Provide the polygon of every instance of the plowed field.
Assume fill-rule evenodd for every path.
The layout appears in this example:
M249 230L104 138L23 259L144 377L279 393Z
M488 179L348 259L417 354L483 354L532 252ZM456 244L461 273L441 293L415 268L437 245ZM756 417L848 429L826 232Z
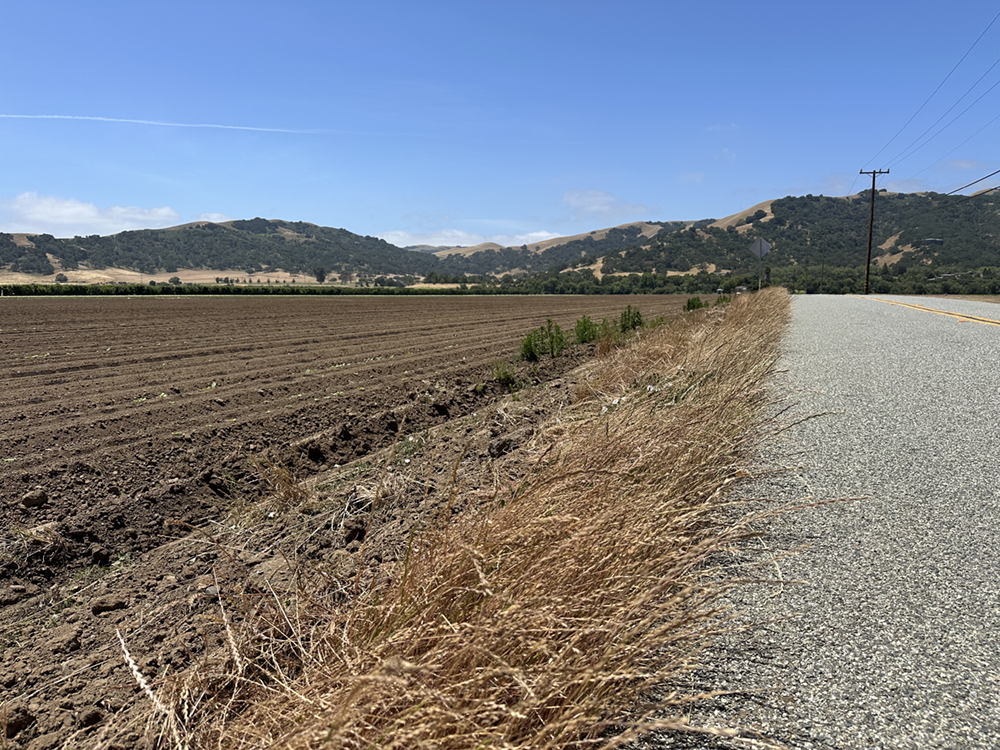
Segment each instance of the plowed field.
M401 428L408 433L468 412L502 391L489 374L494 360L512 361L521 336L552 316L569 334L578 316L616 319L628 303L648 317L679 312L686 297L440 297L439 298L319 297L3 298L0 302L0 339L3 353L0 386L0 578L40 584L77 565L106 564L108 555L143 551L158 544L169 519L194 523L215 511L215 504L246 471L246 457L270 448L300 476L348 461L388 443ZM60 546L28 567L3 556L12 529L29 530L58 522ZM538 381L579 362L586 353L578 346L572 355L541 365L530 373Z
M515 359L521 336L551 317L569 333L578 316L616 319L629 303L647 317L680 312L685 297L383 298L0 298L0 747L16 750L153 747L159 728L149 718L148 694L135 682L135 668L165 697L179 675L197 674L227 643L218 608L225 606L237 623L253 611L260 591L289 593L319 575L325 596L338 596L358 573L388 575L422 519L494 499L498 486L517 486L536 428L577 394L568 370L593 354L593 347L572 347L567 356L533 365L518 363L521 378L547 384L507 398L490 365ZM298 480L315 476L317 486L283 506L266 484L283 466ZM409 469L357 459L391 445L397 439ZM385 486L377 508L370 492Z

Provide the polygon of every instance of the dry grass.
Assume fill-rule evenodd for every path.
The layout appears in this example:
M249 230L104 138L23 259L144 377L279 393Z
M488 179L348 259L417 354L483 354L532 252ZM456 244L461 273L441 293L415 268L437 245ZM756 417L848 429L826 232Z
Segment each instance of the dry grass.
M162 741L186 747L255 748L522 748L611 747L655 725L689 729L682 715L695 696L664 689L693 667L707 640L728 622L718 600L726 585L724 573L715 568L719 554L745 536L747 513L734 512L728 492L743 475L762 439L766 390L789 306L784 292L772 290L737 298L724 314L701 311L644 334L627 347L613 351L591 369L581 400L534 441L531 473L515 486L500 488L492 504L417 534L392 576L356 582L353 599L331 599L318 590L256 597L229 634L227 650L178 683ZM643 706L655 685L666 697Z

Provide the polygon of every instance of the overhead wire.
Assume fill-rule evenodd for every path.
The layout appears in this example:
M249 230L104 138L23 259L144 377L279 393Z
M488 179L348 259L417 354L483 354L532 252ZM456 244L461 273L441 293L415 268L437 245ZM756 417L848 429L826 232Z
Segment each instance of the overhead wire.
M923 212L923 216L935 213L939 211L959 205L965 202L982 196L986 194L1000 189L1000 185L990 188L988 188L978 192L976 194L965 196L957 200L949 202Z
M929 138L918 146L908 153L902 154L893 161L889 163L888 167L890 170L892 166L894 166L910 156L914 154L929 143L953 124L981 100L994 89L998 86L1000 86L1000 80L996 82L960 113L948 123ZM995 118L981 128L974 134L968 138L959 146L951 150L949 154L954 152L958 148L980 132L986 127L994 122L999 118ZM999 59L993 66L991 66L990 70L998 64L1000 61ZM881 186L882 180L885 178L880 178L879 183ZM921 138L929 131L925 131L925 133L920 136ZM948 110L950 112L954 108L954 104L953 107ZM939 123L941 118L934 124L936 125L938 121ZM930 127L934 127L933 125ZM982 78L979 79L982 80ZM961 101L961 99L958 100ZM913 144L910 145L913 146Z
M1000 169L995 171L973 182L969 183L946 194L947 195L951 195L981 182L997 174L1000 174Z
M941 129L921 143L919 142L966 97L1000 62L999 58L956 102L929 127L885 165L887 170L914 154L937 137L962 116L994 87L992 87ZM866 167L890 146L924 109L967 58L1000 17L999 11L985 27L955 65L905 123L867 163ZM878 179L878 188L887 179L887 175L881 175ZM857 181L856 176L850 193Z
M999 58L978 80L930 126L896 156L886 164L886 175L891 167L916 153L946 130L998 85L999 81L989 88L965 109L928 139L920 141L963 101L1000 62ZM866 167L876 160L911 124L937 94L967 58L1000 17L999 11L954 66L898 131L865 163ZM959 200L949 203L924 213L931 213L960 204L977 196L967 196ZM1000 172L1000 170L953 191L950 195L976 184ZM952 153L1000 117L998 116L985 125L948 154ZM861 171L855 177L848 195L852 195ZM981 192L981 194L1000 189L998 186ZM886 178L884 174L879 180L879 184Z
M947 124L918 146L912 148L961 102L1000 62L1000 57L990 67L964 94L929 127L899 154L888 163L887 167L890 168L917 152L952 125L995 88L1000 84L1000 79L995 83Z
M939 163L963 146L988 127L1000 119L1000 115L997 115L950 151L918 172L907 178L904 182L914 179L931 167Z
M866 167L877 158L910 124L944 85L977 45L983 37L1000 17L1000 12L998 12L969 48L966 52L934 90L907 121L872 158L868 160L865 164Z
M991 192L1000 189L1000 185L998 185L961 198L961 199L943 204L937 207L924 212L924 216L958 205L972 199ZM951 196L990 178L1000 173L1000 168L972 182L966 184L943 195L947 196ZM999 116L986 125L992 124L996 119L1000 119Z
M904 159L911 156L933 140L935 138L961 117L983 98L999 85L1000 87L1000 80L998 80L965 109L954 118L946 125L908 154L901 156L895 161L889 164L889 168L890 168ZM989 122L989 123L974 134L975 135L982 131L987 126L999 118L995 118ZM963 144L969 140L975 136L970 136ZM954 152L958 147L954 148L949 154Z
M923 212L923 216L935 213L939 211L959 205L965 202L1000 189L1000 185L998 185L970 195L964 196L957 200L944 203L936 207ZM999 169L985 176L943 195L946 196L951 196L958 192L981 182L1000 173Z

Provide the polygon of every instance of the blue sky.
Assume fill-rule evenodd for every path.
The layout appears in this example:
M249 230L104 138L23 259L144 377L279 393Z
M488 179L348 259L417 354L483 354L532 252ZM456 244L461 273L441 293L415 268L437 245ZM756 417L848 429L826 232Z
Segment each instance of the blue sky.
M0 107L0 232L46 232L67 236L176 225L194 220L261 217L308 221L407 244L514 244L634 221L719 218L771 198L807 194L844 195L864 188L858 169L892 168L879 185L895 190L953 190L1000 167L1000 88L987 90L999 81L1000 20L995 23L909 125L891 141L1000 12L992 2L712 2L304 2L60 2L12 0L4 5L4 94ZM908 145L947 126L908 157ZM1000 184L1000 175L972 190ZM964 115L949 122L988 90Z

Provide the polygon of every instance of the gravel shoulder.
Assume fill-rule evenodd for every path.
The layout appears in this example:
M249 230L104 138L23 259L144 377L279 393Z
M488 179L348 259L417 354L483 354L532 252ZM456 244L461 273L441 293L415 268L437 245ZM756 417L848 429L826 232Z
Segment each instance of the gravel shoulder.
M792 325L786 337L779 386L798 415L823 415L794 426L782 437L780 462L798 467L752 488L778 502L824 504L784 514L764 523L759 560L795 551L751 573L777 582L741 588L732 601L758 628L726 637L705 660L712 665L698 676L708 686L740 692L714 701L697 719L712 726L743 726L741 742L666 738L667 747L745 747L747 740L766 738L792 748L996 748L1000 739L1000 593L1000 493L997 431L1000 424L1000 329L863 298L810 296L795 298ZM884 298L999 319L997 305L950 300Z

